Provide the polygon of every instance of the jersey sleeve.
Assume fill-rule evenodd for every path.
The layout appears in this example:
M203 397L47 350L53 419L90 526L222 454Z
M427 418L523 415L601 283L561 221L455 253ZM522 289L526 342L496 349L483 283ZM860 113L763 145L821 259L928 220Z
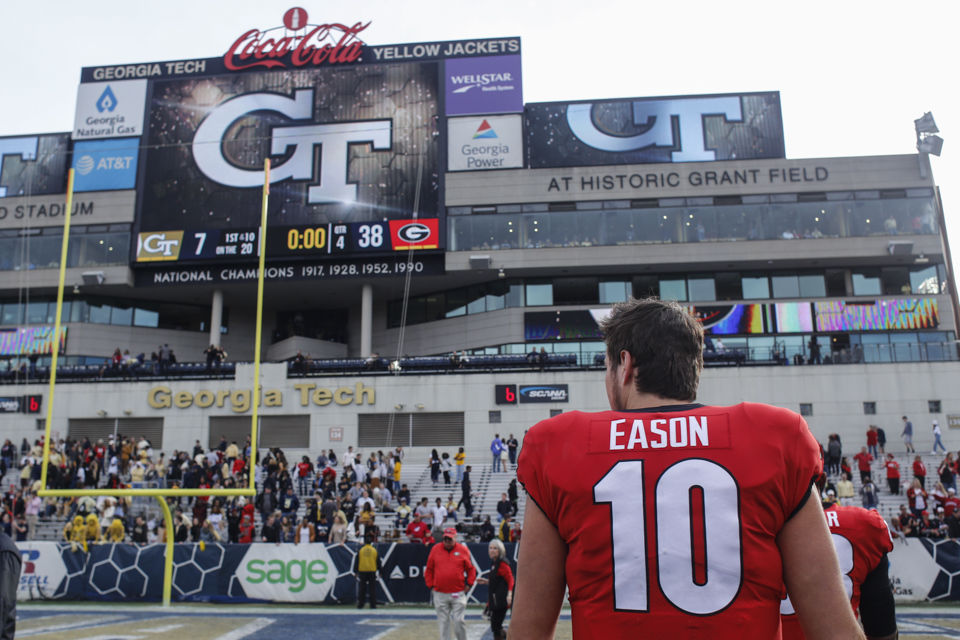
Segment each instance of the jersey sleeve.
M823 472L823 461L820 454L819 445L802 416L794 414L796 422L792 430L793 437L789 438L785 443L785 459L793 462L787 474L788 486L785 487L786 511L789 519L804 505L810 494L810 489L815 480Z
M518 459L517 477L531 499L544 513L551 522L557 523L557 507L554 492L554 484L550 482L547 474L550 457L549 446L551 439L549 435L551 421L541 421L532 427L525 435Z

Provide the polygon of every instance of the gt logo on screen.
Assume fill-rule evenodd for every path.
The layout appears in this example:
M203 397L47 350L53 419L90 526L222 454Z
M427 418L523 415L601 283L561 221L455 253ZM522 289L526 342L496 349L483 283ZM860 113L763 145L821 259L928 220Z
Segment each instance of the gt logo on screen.
M313 180L315 175L316 147L320 147L319 162L319 183L309 186L307 201L312 204L353 202L357 200L357 185L348 182L348 149L350 144L370 144L375 151L391 149L392 119L322 124L309 123L295 126L277 126L272 129L271 154L288 156L286 160L270 169L270 182L274 183L290 179L302 181ZM237 120L253 112L272 111L293 120L312 120L314 89L299 89L294 92L294 97L265 93L246 94L226 101L214 108L197 129L192 148L195 162L202 173L217 183L238 188L263 186L263 168L247 169L238 167L223 156L224 136Z
M396 250L413 249L436 249L439 245L438 219L433 219L389 221L392 239L392 248Z
M647 129L633 136L612 135L599 129L593 119L593 103L571 104L567 107L567 122L572 133L584 143L599 150L611 152L627 152L653 146L673 148L672 157L673 162L696 161L711 161L716 159L716 151L705 149L705 139L703 117L709 115L722 115L729 121L743 120L740 97L696 97L635 101L632 106L632 117L634 126ZM674 140L673 118L677 118L680 140Z
M184 232L180 231L146 232L140 233L138 237L136 262L162 261L174 261L178 260Z

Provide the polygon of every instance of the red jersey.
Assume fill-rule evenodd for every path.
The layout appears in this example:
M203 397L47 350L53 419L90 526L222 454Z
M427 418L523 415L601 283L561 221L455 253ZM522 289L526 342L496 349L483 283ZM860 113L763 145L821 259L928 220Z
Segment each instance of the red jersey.
M867 444L869 446L873 446L877 445L878 441L878 432L874 430L869 430L866 432Z
M960 498L958 498L954 495L951 495L943 501L943 504L945 512L944 517L948 517L960 508Z
M885 555L893 550L893 542L888 528L882 516L876 511L853 506L844 506L833 504L824 511L837 554L845 588L855 614L859 614L860 588L867 577L879 564ZM782 617L782 640L804 640L798 617L794 614L791 603L786 599L781 607Z
M407 525L406 532L407 536L409 537L411 542L419 541L423 542L429 531L429 525L422 521L412 521Z
M822 468L818 445L803 419L793 412L764 405L746 403L729 407L711 407L693 404L634 411L589 413L571 412L538 423L526 434L519 460L518 478L568 546L565 570L571 605L574 638L609 638L687 636L690 632L721 640L741 638L746 627L754 638L778 638L779 604L783 592L782 561L775 539L785 523L810 495L811 484Z
M859 453L852 457L858 462L858 469L861 471L870 471L870 464L873 460L873 457L868 453Z
M926 469L925 464L921 461L915 461L913 464L913 471L915 476L926 477Z
M886 477L891 478L900 479L899 464L895 460L889 459L885 462L886 470Z

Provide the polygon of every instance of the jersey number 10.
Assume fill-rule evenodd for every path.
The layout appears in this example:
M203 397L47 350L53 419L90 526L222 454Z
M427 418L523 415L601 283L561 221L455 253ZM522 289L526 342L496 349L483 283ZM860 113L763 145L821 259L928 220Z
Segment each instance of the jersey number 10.
M723 467L706 459L686 459L669 466L656 481L654 511L659 585L664 596L681 611L697 615L707 615L719 612L731 604L739 592L742 581L742 568L739 493L735 478ZM648 612L649 608L649 581L647 559L647 516L643 460L624 460L616 463L594 487L594 503L610 504L613 562L615 609L622 611ZM702 490L703 577L698 579L694 556L695 538L694 489Z

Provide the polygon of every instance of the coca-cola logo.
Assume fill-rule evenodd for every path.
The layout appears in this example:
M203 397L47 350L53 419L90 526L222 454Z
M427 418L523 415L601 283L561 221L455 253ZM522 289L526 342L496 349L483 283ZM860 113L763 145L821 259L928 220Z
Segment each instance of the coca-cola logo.
M284 13L283 25L266 30L250 29L237 38L224 55L224 63L227 69L237 71L255 67L280 68L343 64L355 62L360 57L365 43L357 36L371 24L358 22L350 26L339 23L309 24L306 11L296 6Z

